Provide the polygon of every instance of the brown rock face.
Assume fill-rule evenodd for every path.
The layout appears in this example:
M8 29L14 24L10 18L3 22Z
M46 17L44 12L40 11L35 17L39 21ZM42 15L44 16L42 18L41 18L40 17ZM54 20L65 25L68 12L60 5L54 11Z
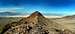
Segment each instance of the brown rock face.
M40 12L37 11L33 13L28 17L27 18L23 18L19 21L17 22L13 22L9 24L6 25L2 33L0 34L74 34L72 32L67 29L66 29L61 25L50 20L44 17Z

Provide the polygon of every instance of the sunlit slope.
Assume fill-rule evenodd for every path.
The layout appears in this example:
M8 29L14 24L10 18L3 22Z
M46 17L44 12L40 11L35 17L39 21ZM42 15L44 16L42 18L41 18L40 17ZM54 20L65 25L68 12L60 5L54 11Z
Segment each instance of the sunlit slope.
M72 16L68 16L61 18L52 19L53 21L63 25L69 29L73 31L75 31L75 16L74 15Z

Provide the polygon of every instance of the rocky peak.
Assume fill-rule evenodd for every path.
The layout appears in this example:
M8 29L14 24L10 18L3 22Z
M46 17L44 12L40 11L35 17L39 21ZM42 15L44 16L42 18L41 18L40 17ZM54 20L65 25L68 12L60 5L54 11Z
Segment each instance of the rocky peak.
M27 18L23 18L19 21L17 22L13 22L9 24L6 25L1 34L73 34L67 30L65 30L64 27L59 24L48 19L43 18L44 16L39 12L37 11L33 13L28 17ZM64 30L62 30L63 28Z
M38 11L36 11L29 16L31 17L37 17L35 16L40 17L45 17Z

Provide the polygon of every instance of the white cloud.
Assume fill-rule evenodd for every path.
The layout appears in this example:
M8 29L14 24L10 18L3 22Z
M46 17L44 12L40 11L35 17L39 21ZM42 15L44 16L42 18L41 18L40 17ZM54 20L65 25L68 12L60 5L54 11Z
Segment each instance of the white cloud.
M0 12L16 12L17 9L23 9L21 8L14 7L12 8L0 8Z

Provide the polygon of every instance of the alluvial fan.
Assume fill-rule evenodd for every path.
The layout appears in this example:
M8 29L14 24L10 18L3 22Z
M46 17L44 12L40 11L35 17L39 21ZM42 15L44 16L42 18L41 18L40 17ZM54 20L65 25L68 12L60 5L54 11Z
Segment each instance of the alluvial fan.
M23 18L17 22L13 22L6 25L5 26L5 27L1 33L2 34L75 34L73 32L66 28L63 28L65 27L61 25L48 19L43 16L40 12L37 11L33 13L28 17L27 18Z

